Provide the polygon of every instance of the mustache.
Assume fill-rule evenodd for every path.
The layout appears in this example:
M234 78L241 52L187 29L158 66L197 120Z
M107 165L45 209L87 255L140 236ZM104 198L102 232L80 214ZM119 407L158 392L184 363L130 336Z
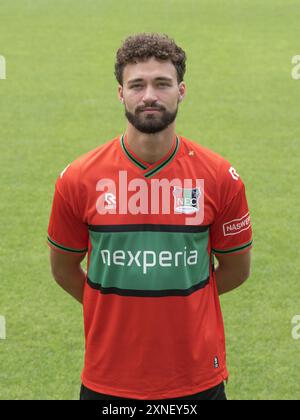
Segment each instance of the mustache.
M155 110L164 111L165 109L164 107L158 106L147 106L143 107L138 107L136 110L137 113L142 112L147 109L151 109Z

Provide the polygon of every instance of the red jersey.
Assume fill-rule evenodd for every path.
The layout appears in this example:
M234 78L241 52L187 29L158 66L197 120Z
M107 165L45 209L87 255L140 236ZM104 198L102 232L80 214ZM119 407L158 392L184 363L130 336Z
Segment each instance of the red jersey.
M97 392L126 398L146 400L175 398L194 394L216 386L227 378L224 329L213 265L213 255L248 252L252 245L252 233L244 185L236 171L226 160L209 150L180 136L175 136L172 148L161 160L151 165L141 160L129 148L125 137L120 136L77 159L64 170L57 180L48 233L48 245L61 252L88 253L88 265L83 299L86 348L82 382L88 388Z

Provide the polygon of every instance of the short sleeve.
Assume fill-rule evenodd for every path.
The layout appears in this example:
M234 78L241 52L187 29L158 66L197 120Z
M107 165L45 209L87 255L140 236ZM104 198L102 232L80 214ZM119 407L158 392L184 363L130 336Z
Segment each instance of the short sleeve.
M211 227L211 242L212 252L217 255L228 254L236 254L246 252L252 248L252 230L249 210L246 195L245 187L236 171L228 164L222 177L221 188L219 194L222 198L221 202L222 204L214 222Z
M88 249L88 229L79 213L76 203L78 196L77 186L78 184L75 179L76 175L74 168L67 168L59 177L56 183L50 218L48 229L48 245L56 250L63 252L80 253L86 253Z

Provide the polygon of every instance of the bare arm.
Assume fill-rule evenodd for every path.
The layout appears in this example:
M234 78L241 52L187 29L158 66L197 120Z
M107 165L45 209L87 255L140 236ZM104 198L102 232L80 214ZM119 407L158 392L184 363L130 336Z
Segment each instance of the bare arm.
M217 255L216 257L219 263L219 265L216 271L216 278L219 295L226 293L242 285L247 279L250 275L251 257L251 251L242 254L234 255L236 254L228 255Z
M51 248L50 253L50 259L52 274L57 283L68 293L75 298L78 302L83 303L83 290L85 279L85 274L80 264L84 260L85 254L62 253Z

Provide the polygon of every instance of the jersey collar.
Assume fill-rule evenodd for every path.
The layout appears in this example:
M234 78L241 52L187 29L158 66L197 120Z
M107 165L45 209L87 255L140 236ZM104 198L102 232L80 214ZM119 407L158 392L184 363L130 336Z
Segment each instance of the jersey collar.
M129 148L125 138L124 134L120 136L120 143L122 148L124 152L127 157L133 164L144 172L143 174L146 178L150 178L155 175L163 169L172 162L176 155L179 149L180 143L180 139L176 134L173 145L170 151L164 157L154 164L150 164L144 161L137 157L137 155L132 152Z

